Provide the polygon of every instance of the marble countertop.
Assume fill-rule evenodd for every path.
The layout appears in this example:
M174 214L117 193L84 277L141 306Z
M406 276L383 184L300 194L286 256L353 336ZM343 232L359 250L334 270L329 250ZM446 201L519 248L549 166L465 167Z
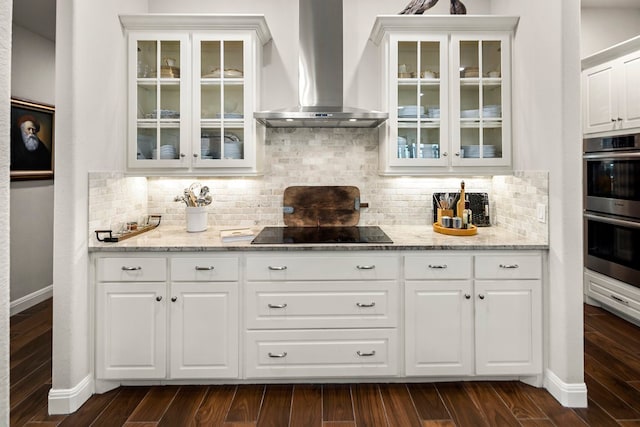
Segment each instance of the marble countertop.
M518 235L503 228L495 226L479 228L475 236L451 236L434 232L432 226L415 226L381 225L385 233L393 240L394 244L299 244L253 245L248 241L222 243L220 236L220 230L232 227L209 227L207 231L196 233L187 233L184 227L161 225L155 229L116 243L105 243L97 241L95 234L90 237L89 252L182 252L205 251L260 251L337 250L457 250L548 250L548 242L536 240ZM257 234L263 227L251 227Z

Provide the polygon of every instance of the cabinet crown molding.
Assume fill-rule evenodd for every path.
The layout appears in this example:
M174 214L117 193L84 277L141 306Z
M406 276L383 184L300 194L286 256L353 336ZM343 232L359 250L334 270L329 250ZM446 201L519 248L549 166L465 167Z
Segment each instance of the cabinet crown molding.
M458 32L463 31L484 31L491 30L514 31L519 21L519 17L515 16L481 15L377 15L369 38L374 44L379 45L387 31L399 32L430 31L440 31L447 32L454 31Z
M254 30L262 45L268 43L272 37L264 15L260 14L137 14L135 15L120 15L119 17L122 27L127 30L201 30Z
M605 49L595 53L582 59L581 64L583 70L596 66L625 55L640 50L640 36L635 37Z

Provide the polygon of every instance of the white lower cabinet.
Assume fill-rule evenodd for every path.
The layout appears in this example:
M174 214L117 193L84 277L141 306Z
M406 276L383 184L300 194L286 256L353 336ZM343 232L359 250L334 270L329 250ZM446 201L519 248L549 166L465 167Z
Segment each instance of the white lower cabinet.
M97 312L96 374L99 379L195 379L234 378L238 376L238 259L206 257L198 258L154 258L123 258L97 258L96 308ZM119 283L103 282L104 278L113 279L119 271L133 271ZM153 277L158 282L136 282L136 280L150 277L151 273L145 270L153 270Z
M400 311L398 282L399 272L397 255L366 252L323 254L289 253L282 255L269 254L248 256L245 289L245 373L247 378L398 376L398 315Z
M212 284L206 283L172 283L171 301L170 360L171 378L234 378L238 376L238 349L237 284Z
M175 253L163 256L148 254L95 254L96 380L197 380L217 379L366 378L508 376L529 376L542 374L542 254L538 251L410 251L266 252L239 254ZM594 280L588 289L595 298L601 282Z
M102 379L145 379L164 378L166 374L166 283L99 283L97 287L96 304L97 315L96 364L96 376Z
M541 256L536 254L463 255L453 254L435 256L405 256L405 360L407 376L533 375L542 373L542 335Z

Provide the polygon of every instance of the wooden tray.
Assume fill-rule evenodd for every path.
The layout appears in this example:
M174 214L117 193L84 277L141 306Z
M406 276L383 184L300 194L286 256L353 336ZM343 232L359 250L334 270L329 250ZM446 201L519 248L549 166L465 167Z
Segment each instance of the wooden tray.
M115 243L138 235L156 228L160 225L161 219L161 215L149 215L147 220L148 224L143 226L139 226L136 230L121 234L114 233L112 230L95 230L97 240L101 242ZM151 223L152 218L158 221L154 223Z
M470 228L466 229L446 228L437 223L433 223L433 229L437 232L443 234L458 236L469 236L477 234L477 227L472 224Z
M285 189L283 197L283 219L286 226L353 226L358 225L361 207L368 207L368 204L360 202L360 192L358 188L353 186L292 186Z

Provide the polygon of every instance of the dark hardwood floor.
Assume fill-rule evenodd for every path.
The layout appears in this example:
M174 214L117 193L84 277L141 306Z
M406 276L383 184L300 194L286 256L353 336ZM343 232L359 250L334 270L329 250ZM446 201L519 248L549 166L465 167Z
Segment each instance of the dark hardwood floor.
M585 409L565 409L545 391L516 382L479 382L411 384L281 385L172 386L156 387L123 387L101 395L95 395L75 413L67 416L48 416L47 411L47 395L51 385L51 338L52 304L49 300L11 318L11 390L11 426L119 426L140 427L163 426L293 426L341 427L384 426L585 426L640 426L640 329L600 309L585 305L585 378L589 395L589 407Z

